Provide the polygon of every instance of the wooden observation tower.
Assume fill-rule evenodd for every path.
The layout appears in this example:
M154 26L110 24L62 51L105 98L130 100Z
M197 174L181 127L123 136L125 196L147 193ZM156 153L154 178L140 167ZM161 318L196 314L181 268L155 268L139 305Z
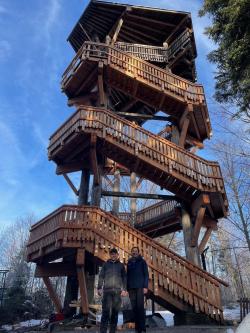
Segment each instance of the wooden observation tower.
M205 160L195 154L196 150L203 147L203 141L211 136L211 126L203 87L195 82L196 76L195 64L196 50L190 13L116 4L100 1L91 1L67 39L77 53L62 76L62 91L68 96L68 105L77 109L51 136L48 151L49 159L57 165L56 174L63 175L78 197L78 205L64 205L32 226L27 251L28 261L37 263L36 276L43 278L57 310L70 313L69 303L77 297L79 287L83 314L88 314L89 304L93 302L94 280L97 269L108 257L109 247L119 248L121 261L127 262L131 247L137 245L148 264L150 276L149 297L175 314L176 323L185 323L188 314L199 315L219 322L223 320L220 292L220 286L226 284L200 267L200 254L204 249L211 233L217 226L217 220L227 215L228 205L219 163ZM186 258L182 257L155 241L152 237L168 234L182 229L185 243ZM154 195L137 193L138 182L143 179L149 180L173 195ZM49 279L54 276L68 276L64 306L60 302ZM146 130L142 126L146 121L156 119L162 121L166 128L158 135ZM162 200L140 211L136 211L136 198L152 198ZM119 200L122 196L131 198L131 213L126 213L119 211ZM121 192L119 185L123 176L130 176L131 192ZM112 212L106 212L101 204L104 196L114 197ZM67 174L81 171L80 189L76 189ZM104 191L101 184L108 175L113 177L112 191ZM206 229L199 238L201 228Z

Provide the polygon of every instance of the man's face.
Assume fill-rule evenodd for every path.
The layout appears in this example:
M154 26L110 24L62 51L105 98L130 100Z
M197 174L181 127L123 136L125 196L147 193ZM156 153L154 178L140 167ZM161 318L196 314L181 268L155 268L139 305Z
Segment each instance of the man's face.
M118 253L112 253L114 252L110 253L110 258L112 261L116 261L118 258Z
M134 258L138 257L139 253L138 249L137 248L133 248L131 251L131 253L132 257L136 257Z

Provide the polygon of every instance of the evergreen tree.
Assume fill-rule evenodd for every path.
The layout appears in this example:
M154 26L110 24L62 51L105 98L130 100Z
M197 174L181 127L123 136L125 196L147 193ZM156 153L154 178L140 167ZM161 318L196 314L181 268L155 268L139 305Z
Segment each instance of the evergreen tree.
M206 33L218 46L216 50L212 51L209 55L209 60L217 65L218 70L216 76L216 92L215 97L220 102L231 102L238 106L240 110L234 115L239 116L246 116L247 121L250 121L250 33L250 0L204 0L203 8L199 11L201 16L208 14L212 19L212 25L206 29Z

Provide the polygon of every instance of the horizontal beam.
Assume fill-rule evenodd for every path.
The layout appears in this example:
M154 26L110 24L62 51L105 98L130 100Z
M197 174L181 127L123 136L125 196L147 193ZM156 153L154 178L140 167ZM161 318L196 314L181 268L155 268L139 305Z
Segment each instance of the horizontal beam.
M178 202L180 202L180 199L173 195L168 195L150 194L141 193L123 192L104 191L102 191L102 196L113 196L120 197L135 198L146 199L165 200L174 200Z
M75 276L76 274L76 267L74 264L70 263L64 263L58 262L60 263L52 263L46 264L48 263L41 265L37 265L36 268L35 273L35 277L39 278L42 277L49 277L68 276Z
M169 121L173 118L171 117L163 116L159 116L149 115L137 113L121 112L117 112L116 114L123 116L129 117L132 118L137 118L153 120L158 120Z

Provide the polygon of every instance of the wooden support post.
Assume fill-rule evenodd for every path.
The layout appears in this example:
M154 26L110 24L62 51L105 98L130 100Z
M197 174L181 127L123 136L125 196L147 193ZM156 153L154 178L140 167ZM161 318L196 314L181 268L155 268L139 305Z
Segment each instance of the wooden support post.
M77 274L79 286L81 298L81 306L83 314L86 315L89 313L89 306L87 290L86 283L85 275L84 266L80 266L82 267L77 267Z
M113 191L115 192L119 192L120 190L120 171L118 170L117 169L114 173L114 180ZM119 207L120 199L121 198L113 196L113 204L112 211L114 215L118 215L119 211Z
M191 240L193 231L193 227L191 221L190 215L183 207L182 210L182 216L181 220L183 231L184 242L185 246L186 258L195 264L199 266L201 266L200 258L197 247L191 247Z
M180 136L179 130L177 126L172 125L171 138L171 142L172 142L178 145L179 144Z
M101 196L102 186L101 182L102 166L98 164L97 154L96 150L96 146L97 136L93 134L91 135L90 152L90 153L92 169L94 175L93 182L92 190L91 205L100 207Z
M196 216L195 223L193 231L193 233L191 241L191 245L192 247L196 247L197 245L200 232L202 224L206 209L206 207L202 206L201 206L198 211Z
M79 190L78 205L88 205L89 184L90 178L90 173L89 169L86 169L82 170L80 186Z
M213 228L209 227L210 228L207 228L203 237L198 248L199 250L200 255L204 250L209 239L211 235Z
M86 315L89 313L89 308L88 295L87 291L85 273L84 269L85 259L85 250L83 249L78 249L77 252L76 264L77 266L77 275L79 286L81 298L81 306L83 314Z
M103 62L100 61L98 64L98 84L99 98L99 102L100 106L104 106L107 107L107 101L104 88L103 71L103 66L104 66Z
M131 223L133 226L136 222L136 198L132 198L130 202L131 218ZM134 193L136 190L136 173L134 172L132 172L130 176L130 189L131 193Z
M64 313L66 317L71 317L75 314L76 310L76 308L74 308L70 307L70 303L74 300L77 300L78 296L78 281L76 275L72 276L68 276L67 279L65 295L64 300ZM64 262L71 262L73 261L75 266L75 262L73 260L67 259L65 257Z
M96 149L97 136L95 134L91 134L90 147L90 151L91 163L92 169L94 176L94 182L93 180L94 185L99 185L100 183L100 175L98 165L98 163Z
M92 192L91 201L91 205L94 206L100 207L102 191L102 185L101 180L99 184L94 184L93 182ZM100 174L101 172L101 166L98 167Z
M60 301L52 285L49 277L42 277L43 281L48 291L49 295L55 306L57 312L60 313L62 312L62 306Z

